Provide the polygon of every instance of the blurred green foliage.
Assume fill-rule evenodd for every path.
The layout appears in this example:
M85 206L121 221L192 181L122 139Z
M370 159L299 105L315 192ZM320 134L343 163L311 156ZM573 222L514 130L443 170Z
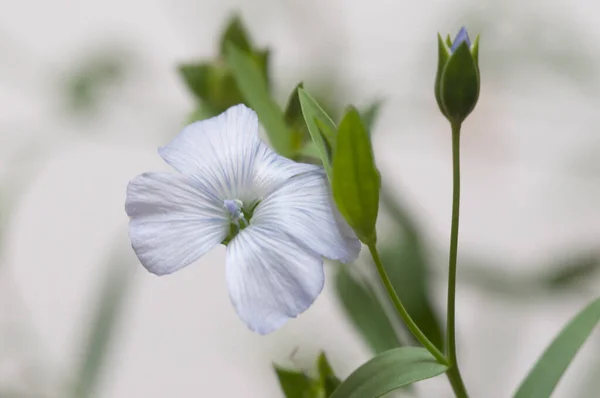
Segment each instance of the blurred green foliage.
M72 115L88 116L97 111L99 107L107 97L108 89L117 86L126 79L131 67L132 58L129 52L116 48L106 48L86 56L71 69L67 71L64 85L66 106Z
M513 398L543 398L551 396L555 388L577 353L585 342L600 320L600 297L583 309L569 322L552 342L519 387Z
M333 371L324 353L321 353L318 357L316 365L317 372L314 378L305 373L292 370L287 370L278 366L274 366L282 390L284 394L285 398L325 398L330 396L333 392L341 383Z
M219 41L220 52L213 61L185 63L179 66L179 72L186 86L195 97L197 101L197 110L192 113L188 121L191 122L220 114L230 107L240 103L248 104L233 73L232 66L228 61L227 55L229 46L233 46L243 53L248 55L255 64L259 74L264 80L265 90L270 91L269 71L269 51L255 48L239 16L234 15L227 24Z
M401 341L395 330L391 320L370 283L364 278L360 278L351 274L350 271L351 266L347 266L339 263L335 283L338 298L351 322L360 333L374 353L378 354L393 348L401 346Z

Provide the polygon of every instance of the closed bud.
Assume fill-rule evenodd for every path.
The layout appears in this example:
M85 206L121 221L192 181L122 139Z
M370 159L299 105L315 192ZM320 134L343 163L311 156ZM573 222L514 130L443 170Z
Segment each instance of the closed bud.
M445 40L438 34L438 67L435 82L435 94L438 105L442 113L452 124L460 125L475 107L479 96L480 84L480 76L478 62L478 51L479 35L472 44L466 30L463 26L453 41Z

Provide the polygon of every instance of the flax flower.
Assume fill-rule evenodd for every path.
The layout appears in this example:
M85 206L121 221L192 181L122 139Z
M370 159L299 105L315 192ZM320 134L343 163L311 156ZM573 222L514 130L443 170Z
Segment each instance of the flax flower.
M219 116L189 125L169 144L159 149L159 153L178 173L155 172L145 173L133 179L127 187L126 211L130 218L129 230L132 245L142 265L149 271L158 275L170 274L190 264L221 243L226 244L225 274L231 300L238 314L251 330L263 334L271 332L307 309L321 292L324 282L323 257L344 262L353 262L360 250L360 243L340 216L332 201L326 177L322 167L294 162L275 153L258 137L258 121L255 112L243 105L236 105Z

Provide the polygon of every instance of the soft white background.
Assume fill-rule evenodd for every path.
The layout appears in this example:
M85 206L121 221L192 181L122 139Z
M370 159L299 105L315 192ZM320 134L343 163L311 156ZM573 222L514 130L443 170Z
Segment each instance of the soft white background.
M280 100L285 98L297 81L337 78L332 88L347 103L362 105L381 96L386 102L375 132L375 152L386 183L405 198L426 231L444 269L450 221L450 137L447 124L439 114L432 94L437 31L455 33L463 23L483 31L480 54L483 84L478 108L463 127L463 184L460 253L479 255L512 272L532 273L533 267L575 248L587 248L600 243L600 134L598 130L598 72L590 62L597 60L598 5L590 0L568 2L472 2L322 1L58 0L2 0L0 19L0 191L2 220L6 222L0 265L0 386L27 386L35 397L51 392L73 376L83 338L88 329L96 296L115 250L124 253L119 261L134 273L128 299L104 372L99 396L109 398L200 397L281 397L270 363L307 365L324 348L340 376L345 376L369 357L368 349L346 321L329 284L310 311L265 338L248 332L230 305L224 279L224 250L221 246L182 272L160 279L144 271L129 248L123 193L128 180L144 171L166 169L155 150L178 132L194 103L174 70L178 62L213 56L221 27L232 11L240 11L258 45L274 48L272 69ZM514 305L461 284L458 297L459 357L472 397L508 397L553 336L576 311L599 293L600 289ZM131 73L107 93L101 108L91 119L70 118L61 106L63 78L97 49L117 47L133 54ZM528 17L544 21L543 44L550 49L563 37L552 27L566 25L575 30L568 44L587 58L569 61L586 65L580 86L555 71L552 64L533 63L519 44L527 39L521 28ZM557 397L572 397L599 345L592 340L557 390ZM450 396L445 378L422 383L422 397ZM435 288L440 310L445 306L445 287L442 280Z

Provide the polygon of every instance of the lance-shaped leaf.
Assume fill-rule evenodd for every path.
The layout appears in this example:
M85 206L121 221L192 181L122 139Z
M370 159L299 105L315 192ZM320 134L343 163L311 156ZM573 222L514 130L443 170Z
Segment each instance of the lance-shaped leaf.
M325 393L328 398L342 382L338 379L328 361L324 353L321 353L318 358L317 363L320 381L321 386Z
M275 151L284 156L289 157L293 156L293 149L291 143L291 133L285 121L284 115L281 109L270 95L266 82L257 63L249 54L245 53L231 44L227 46L226 53L227 61L232 70L240 90L249 106L255 110L260 121L266 130L269 140Z
M331 119L318 103L303 89L299 87L298 93L303 115L311 138L314 143L330 182L332 178L331 169L332 165L331 150L335 145L336 138L335 133L337 128Z
M340 124L332 162L332 186L333 196L338 208L348 223L354 230L358 238L366 244L374 244L376 240L375 224L377 219L379 203L380 177L379 173L375 166L373 153L369 136L363 125L358 112L355 108L350 108Z
M374 102L369 106L361 112L361 118L365 127L365 128L370 136L372 135L372 131L376 120L377 120L383 101L379 100Z
M418 347L404 347L390 350L378 355L361 366L348 377L329 398L377 398L394 390L418 381L438 376L447 370L446 366L438 363L426 349Z
M597 324L600 320L600 297L587 306L576 316L571 320L549 346L530 372L517 391L513 398L545 398L550 397L554 389L576 354L587 339Z
M385 248L381 250L381 259L394 288L400 299L415 322L432 343L439 349L443 350L443 334L441 324L433 305L429 290L429 269L426 257L421 246L412 241L407 241ZM408 334L412 339L412 334Z
M294 89L289 98L284 113L285 120L292 133L292 146L295 152L301 151L305 146L310 137L306 123L303 116L298 90L303 88L303 83L299 83Z
M220 52L222 56L226 56L226 50L228 43L232 43L236 47L241 50L248 53L252 53L252 45L247 31L238 14L231 17L221 37L220 44Z
M315 389L315 381L302 372L288 370L275 366L275 370L282 390L285 398L306 398L311 397L310 392Z
M399 347L401 343L389 319L381 302L374 293L364 282L362 283L357 280L349 273L348 266L339 264L335 285L338 297L352 323L361 334L374 353L378 354L393 348Z

